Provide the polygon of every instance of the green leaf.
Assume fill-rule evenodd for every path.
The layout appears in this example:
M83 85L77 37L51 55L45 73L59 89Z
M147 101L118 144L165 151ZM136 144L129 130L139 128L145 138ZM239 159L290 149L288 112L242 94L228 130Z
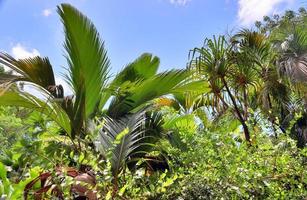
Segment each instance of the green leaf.
M142 108L144 104L156 98L160 97L164 95L171 94L179 86L182 81L186 79L190 75L184 70L173 70L169 71L153 76L146 80L138 82L138 84L124 96L116 98L111 102L108 112L108 115L115 118L118 118L130 112L135 111Z
M145 80L150 78L156 74L159 66L160 61L158 57L154 57L150 54L148 53L144 53L134 61L126 66L125 68L118 73L110 84L109 83L108 89L103 92L99 108L101 108L105 105L107 101L111 96L113 94L119 91L126 91L126 87L129 86L133 86L139 81Z
M125 192L128 186L128 184L125 184L119 191L119 196L123 196L123 195Z
M83 152L81 152L80 156L79 154L78 162L81 163L82 163L83 159L84 161L85 156Z
M142 143L145 137L143 134L144 133L143 128L144 120L145 120L143 112L139 112L132 115L124 117L119 120L115 120L107 117L105 119L104 127L99 130L99 139L100 143L97 143L96 146L104 156L110 155L110 159L113 176L117 176L121 172L123 168L127 163L128 159L130 158L137 148L143 145L147 145L149 144Z
M112 190L108 191L108 192L105 198L107 200L111 200L112 198Z
M10 80L14 82L17 81L28 81L38 85L46 89L50 86L52 86L56 85L55 83L55 79L53 70L48 58L42 58L37 56L33 58L29 58L17 60L13 58L13 57L9 55L4 53L0 53L0 63L10 68L16 72L20 74L20 75L14 77L14 75L10 75L11 79ZM1 79L6 77L7 79L9 75L2 74L4 75L0 75L0 82L1 84Z
M66 56L69 68L68 67L69 75L65 77L74 90L76 99L74 107L75 114L75 118L81 118L75 122L79 124L83 117L88 118L95 110L100 100L101 94L107 80L110 63L104 45L99 36L99 34L92 22L83 14L69 4L62 4L58 8L58 12L61 17L64 26L65 36L65 44Z
M160 61L158 57L154 57L150 54L148 53L144 53L138 58L134 61L126 66L119 74L117 74L111 85L112 86L119 86L123 83L127 81L134 82L136 81L148 79L156 74L159 66Z
M206 93L210 91L209 84L207 83L202 80L200 81L190 81L179 86L174 89L173 92L177 92L181 93L188 92L197 92Z
M0 105L5 106L18 106L27 108L35 110L43 114L44 114L52 119L69 134L71 133L70 120L65 111L55 102L50 101L46 102L32 95L25 93L11 91L7 91L3 93L0 88Z
M114 139L114 144L120 144L123 137L125 137L129 132L129 127L126 127L124 130L117 135L116 136L115 141Z
M0 162L0 177L2 180L7 179L7 172L4 165Z
M3 186L4 193L8 196L10 196L12 190L13 190L12 186L9 181L9 179L7 177L7 171L4 165L0 162L0 178L2 182Z

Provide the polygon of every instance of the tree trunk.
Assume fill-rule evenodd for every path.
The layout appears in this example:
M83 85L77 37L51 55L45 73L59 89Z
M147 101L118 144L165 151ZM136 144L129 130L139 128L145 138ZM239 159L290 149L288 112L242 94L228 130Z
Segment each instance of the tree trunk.
M112 199L115 199L116 196L118 191L118 177L116 174L113 181L113 188L112 195Z
M231 92L225 79L223 77L222 79L223 83L225 86L228 94L233 104L234 108L235 111L237 115L239 120L241 123L242 124L245 137L246 141L250 144L251 140L250 139L250 133L248 128L243 117L242 118L242 114L240 112L236 102Z
M247 89L245 86L243 90L244 104L244 120L247 121L248 117L248 104L247 93Z

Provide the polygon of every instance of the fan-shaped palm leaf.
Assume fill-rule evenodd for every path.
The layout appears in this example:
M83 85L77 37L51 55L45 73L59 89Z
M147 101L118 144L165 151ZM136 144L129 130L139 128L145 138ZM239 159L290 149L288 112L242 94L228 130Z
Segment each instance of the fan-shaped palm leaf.
M107 90L103 92L100 104L100 106L98 107L102 108L110 97L114 94L118 93L123 90L125 91L125 87L130 85L130 83L135 83L143 80L148 79L156 74L159 66L160 61L158 57L154 57L150 54L148 53L144 53L134 61L126 66L123 70L118 73L109 85Z
M87 17L71 6L67 4L63 4L58 7L58 12L61 17L64 26L65 36L65 44L66 56L69 68L69 76L66 76L67 80L73 88L75 95L75 119L80 118L88 118L95 110L99 103L102 90L106 83L109 66L109 62L105 48L94 25Z
M108 115L117 118L126 114L137 108L147 102L167 94L171 94L172 92L176 92L176 89L180 87L182 82L189 76L188 72L184 70L174 70L155 75L150 78L146 80L137 82L125 95L114 98L110 105L110 107L108 111Z
M307 38L306 25L295 27L295 28L290 31L289 32L289 28L283 29L277 32L276 31L272 37L272 41L275 45L281 54L279 63L280 71L285 74L289 77L295 82L300 81L307 82Z
M14 72L18 73L18 75L9 75L1 74L0 77L0 83L2 82L10 83L18 81L26 81L34 83L46 89L51 86L55 86L55 79L52 67L50 63L48 58L43 58L39 57L29 58L17 60L5 53L0 53L0 63L7 67L11 68Z

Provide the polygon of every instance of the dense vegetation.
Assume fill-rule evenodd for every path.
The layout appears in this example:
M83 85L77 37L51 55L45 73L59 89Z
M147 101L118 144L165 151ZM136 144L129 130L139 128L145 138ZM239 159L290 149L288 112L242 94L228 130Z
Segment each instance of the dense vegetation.
M110 76L110 63L105 47L95 27L87 17L68 4L62 4L57 9L64 27L65 39L64 46L68 72L65 77L73 92L74 96L66 96L62 86L56 84L52 66L48 59L39 57L17 60L5 53L0 53L0 63L6 68L0 68L0 141L0 199L11 199L233 199L307 199L307 147L307 11L302 7L298 12L288 11L283 16L264 17L264 22L256 22L256 30L243 29L230 36L215 36L205 39L204 45L190 51L187 69L158 72L159 58L146 53L127 65L115 76ZM26 90L24 84L37 88L35 94Z

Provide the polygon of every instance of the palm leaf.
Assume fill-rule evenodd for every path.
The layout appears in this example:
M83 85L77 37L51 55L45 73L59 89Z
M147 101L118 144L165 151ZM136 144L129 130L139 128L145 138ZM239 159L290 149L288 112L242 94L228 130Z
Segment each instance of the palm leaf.
M215 78L220 77L224 77L228 69L228 66L227 55L230 48L227 44L227 43L224 36L215 37L214 35L213 39L206 39L204 43L204 46L200 48L196 48L191 51L192 53L192 60L189 67L193 69L194 68L201 74L211 75L210 76L210 77Z
M43 58L39 57L29 58L17 60L5 53L0 53L0 63L7 67L11 68L13 71L18 73L20 75L10 75L10 77L3 75L0 76L0 82L4 83L5 79L7 82L26 81L34 83L46 89L50 86L54 86L55 84L55 79L52 67L50 63L48 58Z
M279 68L281 72L291 78L293 82L307 82L307 40L306 25L301 27L296 27L292 30L289 31L288 29L284 30L283 29L273 34L276 34L272 36L272 41L280 52L281 56L279 62Z
M96 107L100 100L101 93L106 83L110 63L104 45L99 36L99 34L91 21L87 17L71 6L67 4L62 4L58 8L58 12L61 17L64 26L65 36L65 44L66 56L69 68L69 76L65 77L75 91L75 118L87 118L95 111Z
M141 142L145 138L144 134L144 130L143 126L145 121L144 112L138 112L138 113L128 116L119 120L115 120L108 117L104 117L104 124L103 128L99 132L99 142L100 143L96 144L101 153L107 158L109 152L111 155L111 164L112 172L115 178L119 174L132 155L132 153L135 153L135 150L141 146L146 144Z
M117 118L122 116L143 105L149 101L162 96L176 92L176 89L180 86L180 83L188 77L189 73L185 70L174 70L155 75L148 79L140 82L132 88L123 96L118 97L114 98L110 105L108 112L108 115Z
M22 76L18 75L4 73L0 73L0 85L7 86L8 86L15 82L20 81L26 81L27 79Z
M118 73L109 85L108 89L103 92L99 108L102 108L110 97L111 97L111 95L117 92L130 83L136 82L142 80L148 79L156 74L159 66L160 61L158 57L154 57L150 54L148 53L144 53L134 61L126 66L125 68Z
M12 91L7 91L0 95L0 105L3 106L18 106L27 108L32 109L46 115L47 116L52 119L69 134L71 133L71 130L69 118L66 113L56 102L48 101L47 103L43 100L36 97L27 93L18 92ZM1 90L0 89L0 94L1 94Z
M115 78L112 83L114 84L112 85L119 85L127 81L134 82L140 80L147 79L155 75L157 72L159 65L160 61L158 57L154 57L150 54L148 53L144 53L138 58L134 61L126 66Z

